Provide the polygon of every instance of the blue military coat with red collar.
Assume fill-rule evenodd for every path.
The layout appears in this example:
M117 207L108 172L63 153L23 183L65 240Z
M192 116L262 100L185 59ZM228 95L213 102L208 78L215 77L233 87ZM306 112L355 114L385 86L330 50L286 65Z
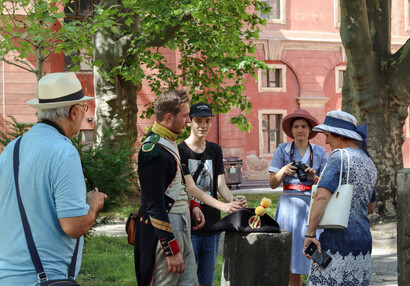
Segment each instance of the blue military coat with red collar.
M138 172L141 190L142 194L141 199L141 206L137 214L137 224L136 228L134 250L135 268L138 284L142 286L151 284L154 272L155 256L156 247L159 240L163 249L165 257L177 254L180 250L174 235L169 221L168 214L175 201L164 193L175 177L178 170L177 165L178 163L173 155L155 139L150 142L145 142L141 148L139 153L138 166ZM191 207L199 205L191 200ZM152 139L153 132L148 134Z

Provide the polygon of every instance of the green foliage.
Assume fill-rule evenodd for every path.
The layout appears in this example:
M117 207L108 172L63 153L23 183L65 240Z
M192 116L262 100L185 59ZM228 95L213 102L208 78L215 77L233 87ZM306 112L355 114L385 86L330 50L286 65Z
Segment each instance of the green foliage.
M10 124L9 130L5 131L7 132L1 131L0 134L0 143L3 147L2 150L9 143L16 138L22 135L29 130L32 126L32 124L24 123L20 123L12 116L8 116L11 120L12 121L7 121L8 124Z
M0 60L37 74L38 80L42 75L42 63L53 53L58 53L64 50L69 53L80 49L86 47L88 37L83 37L84 33L75 28L75 23L66 24L61 27L62 21L66 14L59 9L68 3L68 0L50 0L12 1L0 0L0 9L1 15L0 36ZM33 66L30 62L29 56L35 57L37 64ZM6 55L12 58L6 58ZM72 37L74 33L76 37Z
M98 6L91 27L87 29L92 33L104 31L112 40L112 47L121 47L126 50L118 63L110 63L114 68L106 73L100 73L107 79L114 79L119 76L136 84L145 81L158 96L163 90L179 88L183 86L188 88L193 97L192 103L203 101L209 102L216 113L227 113L233 106L243 112L249 111L253 107L244 93L245 75L256 76L256 69L266 68L265 64L254 57L255 46L251 40L258 38L259 26L265 24L265 20L259 18L259 12L269 13L269 9L265 3L254 0L232 0L214 1L192 0L183 1L175 0L162 1L158 0L123 0L115 2L119 5L103 2ZM177 69L173 68L162 48L178 51L182 56L176 63ZM242 116L234 121L241 130L249 130L251 126L246 121L246 117ZM152 104L148 103L144 108L142 118L149 118L153 113ZM107 49L107 56L111 58L112 50Z
M80 154L87 174L95 187L106 194L109 198L105 201L104 210L109 210L119 205L126 197L129 193L135 193L138 187L137 182L136 164L134 159L135 153L135 140L127 137L123 138L117 146L112 145L112 137L116 129L108 128L101 139L101 143L94 146L87 150L85 145L81 143L81 139L78 135L72 139L73 142ZM90 183L87 179L88 190L92 190Z
M63 22L65 14L56 8L66 5L69 0L52 0L10 1L0 0L0 8L3 24L0 28L0 33L4 36L0 42L1 60L6 61L5 55L10 52L14 55L13 60L22 67L33 72L40 73L27 64L27 55L36 55L37 62L41 64L53 52L73 55L72 59L74 63L73 71L77 71L81 61L101 68L98 72L112 83L119 77L138 85L146 81L156 94L160 94L163 90L184 87L189 89L193 97L192 103L203 101L209 102L216 113L226 113L233 107L241 110L241 115L231 120L242 130L249 130L251 127L243 113L253 108L244 92L245 75L256 77L256 69L266 68L265 64L254 57L255 45L251 40L258 39L260 25L264 25L267 21L260 18L259 13L269 13L270 8L265 3L258 0L223 0L219 1L189 0L130 0L100 1L93 12L82 21ZM177 50L182 57L175 64L168 61L163 49ZM93 38L98 32L104 33L110 37L102 46L94 46ZM90 58L96 49L112 62L103 62L99 60L91 62ZM148 118L153 114L152 105L148 104L142 114ZM27 16L24 21L15 13L17 8L23 9ZM86 49L85 53L77 52Z
M248 131L249 133L252 127L251 123L249 122L243 114L241 114L239 115L230 119L230 123L235 124L236 124L239 129L243 132Z

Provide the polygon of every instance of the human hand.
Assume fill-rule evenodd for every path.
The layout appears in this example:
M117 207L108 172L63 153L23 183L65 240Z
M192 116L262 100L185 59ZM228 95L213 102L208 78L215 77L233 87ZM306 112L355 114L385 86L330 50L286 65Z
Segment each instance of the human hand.
M166 256L168 267L168 272L173 273L182 273L186 270L185 269L184 261L180 252L177 253L177 254L170 256Z
M290 176L294 176L295 172L296 174L297 168L298 167L292 166L293 163L292 162L288 164L283 167L282 168L283 173Z
M196 225L194 227L193 225L193 230L197 230L203 228L205 224L205 218L200 208L198 207L194 207L192 210L191 215L193 219L194 220Z
M97 188L93 191L87 192L86 197L86 202L96 213L99 211L103 208L105 199L107 199L107 195L105 193L101 192L99 192Z
M241 202L236 200L235 202L234 200L228 203L224 203L222 210L222 211L227 213L231 213L241 208L242 208L242 206Z
M315 181L316 177L316 172L313 168L309 167L305 164L306 167L308 167L304 170L308 178L314 181Z
M304 243L303 249L302 251L305 256L310 260L311 259L311 255L305 253L305 250L307 246L308 246L310 242L313 242L316 246L319 253L321 253L321 245L317 238L312 238L306 237Z
M247 208L247 200L245 196L241 195L233 197L232 201L238 201L241 205L242 208Z

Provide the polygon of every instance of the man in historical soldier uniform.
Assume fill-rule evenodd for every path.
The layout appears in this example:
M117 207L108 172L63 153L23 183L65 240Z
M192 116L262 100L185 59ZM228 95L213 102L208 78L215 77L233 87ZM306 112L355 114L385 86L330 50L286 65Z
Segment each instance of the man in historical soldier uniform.
M185 92L172 90L161 94L157 99L154 106L156 118L152 131L148 135L140 149L138 163L138 172L142 192L141 205L137 215L138 219L137 223L135 241L135 267L138 284L142 286L149 285L197 285L196 268L195 258L190 236L191 214L195 221L197 229L203 227L205 220L198 203L189 200L182 173L178 149L175 141L183 131L186 124L190 122L189 113L189 98Z

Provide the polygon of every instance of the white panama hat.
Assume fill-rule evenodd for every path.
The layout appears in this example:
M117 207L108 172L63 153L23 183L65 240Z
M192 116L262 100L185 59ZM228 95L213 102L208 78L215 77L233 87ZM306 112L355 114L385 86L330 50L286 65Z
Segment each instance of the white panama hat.
M81 84L74 72L63 72L61 73L54 73L48 74L39 80L37 87L37 98L29 100L26 103L37 109L51 109L74 105L78 103L95 99L94 97L84 96Z
M356 126L357 122L356 118L352 115L346 112L342 111L335 110L327 113L324 123L320 125L315 126L311 131L321 133L325 131L343 136L352 139L359 141L366 142L367 132L367 124Z

